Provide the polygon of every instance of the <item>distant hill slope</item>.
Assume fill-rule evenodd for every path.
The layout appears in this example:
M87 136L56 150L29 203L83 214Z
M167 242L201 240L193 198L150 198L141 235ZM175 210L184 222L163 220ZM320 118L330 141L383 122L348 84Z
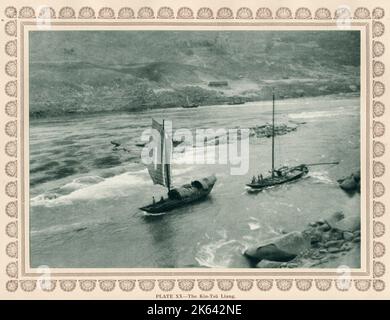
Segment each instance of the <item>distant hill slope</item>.
M159 107L176 107L186 104L187 99L198 104L214 104L225 103L234 96L240 96L246 101L268 99L273 86L281 98L318 95L342 92L357 92L360 87L360 42L359 33L355 31L327 31L313 32L229 31L219 32L209 31L199 32L177 31L36 31L30 34L30 115L39 117L75 113L121 110L136 110ZM209 87L208 82L222 80L229 82L227 87Z

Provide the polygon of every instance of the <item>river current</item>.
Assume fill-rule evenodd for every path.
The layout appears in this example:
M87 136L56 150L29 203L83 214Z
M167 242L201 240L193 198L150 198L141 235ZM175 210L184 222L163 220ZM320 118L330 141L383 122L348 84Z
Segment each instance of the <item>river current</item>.
M173 108L131 113L115 113L30 120L30 234L31 266L68 267L119 267L123 268L154 267L180 268L189 267L249 267L248 262L241 256L244 249L260 241L288 231L301 230L310 222L341 210L346 216L358 214L360 210L360 195L349 196L338 187L337 180L360 168L360 98L338 95L334 96L281 100L276 103L276 123L297 126L297 130L276 137L275 152L277 165L335 161L340 161L339 165L312 167L308 175L299 181L252 194L246 192L245 185L253 175L268 172L271 164L271 139L250 137L249 170L243 175L231 175L230 164L183 164L178 161L202 150L203 146L181 145L175 149L172 171L174 183L178 185L215 173L218 179L208 200L156 217L145 216L138 208L151 202L152 196L158 198L167 192L163 187L152 184L144 165L140 161L141 148L135 145L140 141L141 133L150 126L152 118L171 120L174 128L187 128L193 131L197 128L248 128L271 122L272 103L268 101L234 105L203 106L193 109ZM119 142L126 150L114 150L110 141ZM226 143L222 140L217 148L226 148Z

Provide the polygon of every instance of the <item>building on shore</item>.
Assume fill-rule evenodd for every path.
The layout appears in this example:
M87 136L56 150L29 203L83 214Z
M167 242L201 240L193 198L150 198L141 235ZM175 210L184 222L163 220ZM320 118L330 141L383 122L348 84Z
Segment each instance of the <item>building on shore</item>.
M208 86L213 87L221 87L228 86L228 82L226 81L210 81L208 84Z

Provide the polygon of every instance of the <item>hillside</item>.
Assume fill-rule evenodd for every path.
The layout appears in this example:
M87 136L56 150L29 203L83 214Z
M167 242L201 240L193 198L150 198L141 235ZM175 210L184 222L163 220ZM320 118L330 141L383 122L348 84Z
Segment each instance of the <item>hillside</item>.
M360 88L360 42L359 33L355 31L326 31L316 32L298 31L294 32L252 31L196 32L182 31L36 31L30 34L30 116L38 117L77 113L115 111L133 111L146 108L177 107L186 103L186 99L201 105L226 103L236 95L247 101L268 99L273 86L280 98L321 95L346 92L358 92ZM223 87L209 87L209 81L227 80L228 85Z

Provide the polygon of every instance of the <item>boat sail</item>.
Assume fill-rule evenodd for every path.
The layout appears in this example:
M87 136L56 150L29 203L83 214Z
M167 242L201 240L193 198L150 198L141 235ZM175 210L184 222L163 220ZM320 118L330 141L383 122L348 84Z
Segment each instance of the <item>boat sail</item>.
M171 166L172 144L172 139L168 135L165 130L164 125L164 121L162 125L156 121L157 120L152 119L152 128L156 130L159 134L160 142L159 148L153 149L153 162L147 167L150 176L154 184L158 184L167 187L169 191L172 184L171 177Z
M147 166L149 174L153 183L161 185L167 188L168 192L168 196L165 200L162 196L160 201L156 202L153 196L153 203L139 209L151 214L159 214L165 212L199 201L204 200L210 193L216 181L215 174L178 187L173 187L172 182L171 166L172 152L172 139L166 131L164 125L164 120L162 125L152 118L152 128L158 131L160 140L156 149L153 149L153 155L152 153L153 162Z

